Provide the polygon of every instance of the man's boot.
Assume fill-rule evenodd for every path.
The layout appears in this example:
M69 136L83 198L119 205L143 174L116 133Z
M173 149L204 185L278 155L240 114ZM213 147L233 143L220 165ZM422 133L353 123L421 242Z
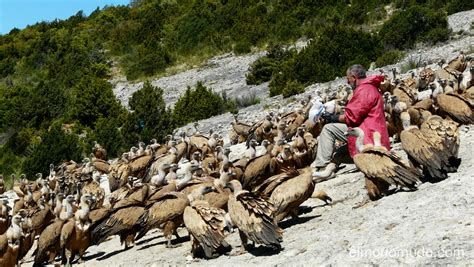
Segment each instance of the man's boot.
M314 182L319 182L331 179L332 178L334 178L336 169L337 169L337 165L336 164L331 162L326 166L324 170L320 170L313 172L312 176Z

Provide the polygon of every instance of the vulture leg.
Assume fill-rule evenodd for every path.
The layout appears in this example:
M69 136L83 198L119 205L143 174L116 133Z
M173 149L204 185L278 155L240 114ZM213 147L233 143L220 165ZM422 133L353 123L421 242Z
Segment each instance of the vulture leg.
M199 247L199 242L191 235L190 234L191 239L191 243L192 245L191 249L192 257L195 258L197 257L197 251Z
M126 232L128 233L124 233L120 236L120 240L122 244L125 244L125 250L127 250L133 247L134 245L135 240L134 239L134 235L135 234L131 233Z
M289 213L289 214L294 221L297 221L299 217L299 213L298 208L296 208L292 210Z
M65 266L72 266L71 263L73 259L73 255L74 255L71 250L66 249L65 253L64 253L66 260Z
M180 239L180 237L177 231L177 229L174 230L174 234L176 238L176 239Z
M239 230L239 234L241 241L241 248L237 255L240 255L246 253L246 252L249 248L248 243L248 239L246 235L246 234Z
M171 239L173 234L176 233L176 229L178 228L181 223L181 221L180 220L176 220L172 221L166 222L163 231L163 233L166 239L167 239L167 243L166 247L169 248L175 248L181 246L181 244L178 244L172 245Z

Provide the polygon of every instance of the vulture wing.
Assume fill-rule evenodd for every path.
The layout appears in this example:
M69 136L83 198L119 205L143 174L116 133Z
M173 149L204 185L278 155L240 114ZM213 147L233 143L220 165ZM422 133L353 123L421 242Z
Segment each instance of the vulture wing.
M135 159L131 162L129 164L131 171L134 174L143 170L148 167L151 163L153 159L153 155L144 155Z
M426 167L430 174L433 178L442 179L447 178L447 170L450 168L449 157L446 153L447 152L443 143L443 139L436 135L425 136L419 129L403 130L400 137L403 149L407 152L408 155L418 163Z
M141 217L146 210L142 207L136 206L133 206L120 209L111 214L100 222L95 225L91 231L91 244L98 244L106 240L109 236L117 235L124 231L130 230L136 226L139 218Z
M315 186L314 182L312 180L311 173L306 173L285 181L274 190L271 195L270 200L275 206L276 210L274 215L276 222L280 221L286 217L288 213L297 208L305 201L310 198L314 190Z
M34 261L36 265L42 265L42 263L48 259L48 251L59 251L60 239L61 234L61 230L63 226L66 221L58 219L44 229L39 238L37 244L37 249Z
M270 173L269 170L271 160L271 156L267 154L251 159L248 163L246 167L244 172L244 176L243 187L248 188L253 186L259 184L259 181L268 177Z
M265 198L244 191L238 195L229 197L228 207L230 216L232 221L248 238L257 243L267 245L279 245L282 239L283 230L277 226L272 217L274 210L273 205Z
M282 173L272 176L264 181L263 183L257 186L254 190L254 192L262 192L263 195L270 196L274 189L279 185L285 181L291 178L298 176L299 174L298 170L294 168L285 168Z
M417 170L407 166L394 154L372 148L365 151L354 156L354 163L368 178L375 179L380 179L392 185L406 187L412 189L416 188L416 185L419 181L421 175Z
M113 211L126 207L133 206L137 205L140 206L144 205L145 200L148 195L148 191L149 187L146 185L141 186L141 187L134 189L134 191L126 197L120 200L116 203L114 204L112 209Z
M474 104L467 99L459 95L453 94L440 94L436 98L438 106L455 120L460 123L465 124L474 124L474 114L473 110L474 108Z
M106 162L101 160L96 159L93 163L93 166L99 171L103 173L109 173L110 169L110 165Z
M160 225L177 217L182 215L186 207L189 203L187 198L184 194L177 192L172 192L167 194L163 195L161 199L155 203L141 215L137 223L138 223L139 231L136 238L137 240L144 236L151 229L159 227Z
M3 259L3 256L6 252L8 249L8 240L5 234L1 235L0 236L0 257L1 255Z
M75 229L75 220L73 219L69 219L63 226L61 230L60 241L60 247L63 248L69 243L74 233Z
M225 225L225 221L224 217L225 213L222 209L214 208L204 202L198 204L193 207L189 206L185 208L183 216L184 223L189 232L199 242L203 249L205 254L208 258L212 257L214 252L219 248L224 241L225 236L223 232Z

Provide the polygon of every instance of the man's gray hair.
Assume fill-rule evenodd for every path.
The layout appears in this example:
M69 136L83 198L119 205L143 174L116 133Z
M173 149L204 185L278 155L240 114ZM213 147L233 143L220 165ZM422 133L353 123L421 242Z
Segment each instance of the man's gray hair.
M361 65L359 64L355 64L348 68L347 73L355 76L356 77L361 79L366 78L366 72L365 68Z

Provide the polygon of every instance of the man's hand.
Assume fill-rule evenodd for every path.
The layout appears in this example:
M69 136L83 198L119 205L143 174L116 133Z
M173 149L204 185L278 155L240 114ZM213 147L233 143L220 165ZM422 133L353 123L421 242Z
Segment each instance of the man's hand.
M341 114L336 113L334 114L328 113L326 112L322 114L321 117L322 118L324 119L326 123L340 123L339 118Z

